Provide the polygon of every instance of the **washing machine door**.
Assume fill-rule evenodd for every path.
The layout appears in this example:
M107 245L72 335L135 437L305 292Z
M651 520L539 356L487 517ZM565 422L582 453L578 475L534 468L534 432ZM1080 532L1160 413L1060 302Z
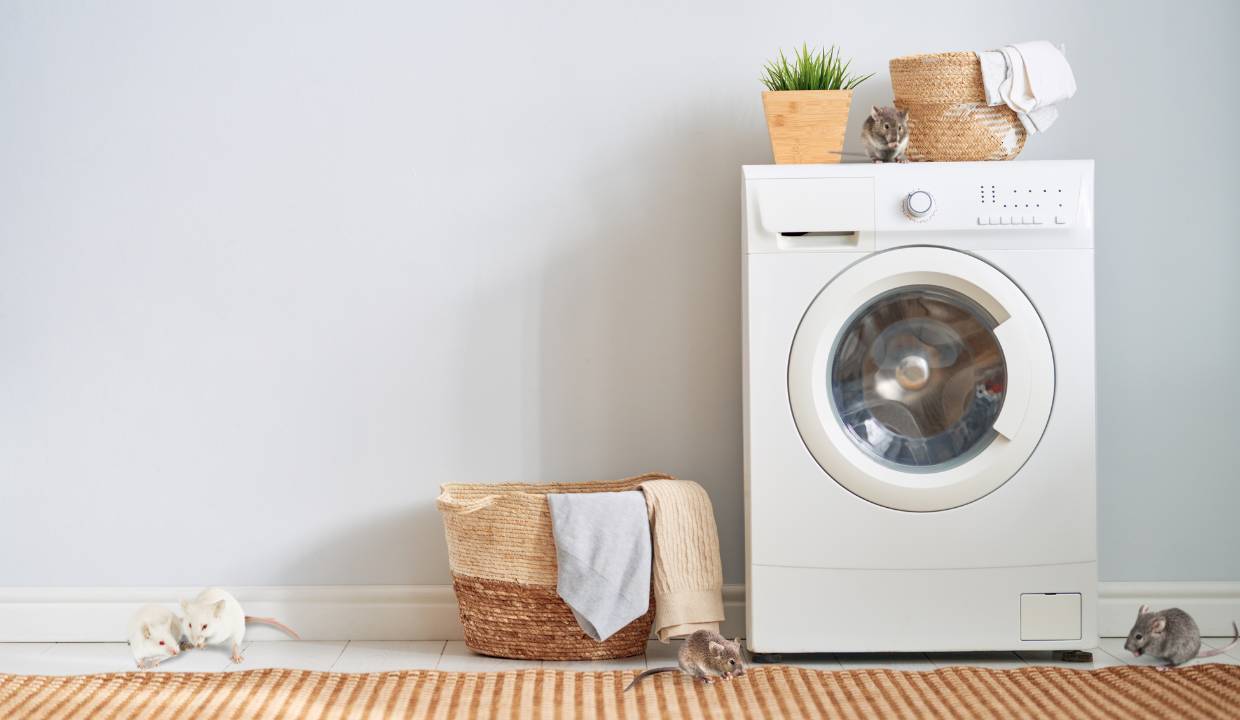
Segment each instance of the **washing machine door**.
M1045 430L1054 397L1054 360L1047 332L1030 300L1004 273L970 254L937 247L905 247L879 253L854 264L830 281L811 303L800 324L791 349L787 383L792 411L805 445L826 474L854 494L879 505L904 511L941 511L979 500L1009 480L1029 458Z

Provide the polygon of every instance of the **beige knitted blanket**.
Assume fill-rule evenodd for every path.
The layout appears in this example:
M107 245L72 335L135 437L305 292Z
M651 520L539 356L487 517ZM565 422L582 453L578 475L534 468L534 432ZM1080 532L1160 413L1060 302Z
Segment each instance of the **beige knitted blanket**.
M655 598L654 628L661 642L668 642L670 638L687 636L700 628L718 632L720 622L724 620L722 596L722 570L717 529L710 498L701 486L692 481L659 479L642 482L641 488L645 496L650 521L653 550L652 582Z

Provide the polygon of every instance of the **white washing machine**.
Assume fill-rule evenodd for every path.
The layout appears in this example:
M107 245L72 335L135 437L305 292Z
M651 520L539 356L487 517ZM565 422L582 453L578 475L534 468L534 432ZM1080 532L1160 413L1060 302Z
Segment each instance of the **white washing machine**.
M1093 226L1093 161L749 166L744 168L744 337L747 644L755 653L1093 649L1096 645L1096 523Z

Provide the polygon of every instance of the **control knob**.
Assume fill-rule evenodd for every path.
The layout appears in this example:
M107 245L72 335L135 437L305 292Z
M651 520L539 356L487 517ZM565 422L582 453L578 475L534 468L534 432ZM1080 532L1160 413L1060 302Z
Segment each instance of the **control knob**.
M904 208L908 215L913 218L918 219L927 217L932 211L934 207L934 200L932 196L929 192L922 190L918 190L908 194L904 200Z

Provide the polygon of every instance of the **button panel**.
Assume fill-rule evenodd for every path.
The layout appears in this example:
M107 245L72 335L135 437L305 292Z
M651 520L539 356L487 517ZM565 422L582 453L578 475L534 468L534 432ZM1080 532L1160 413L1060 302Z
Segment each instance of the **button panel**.
M1010 216L977 216L977 224L982 226L995 225L1011 225L1015 226L1024 225L1031 225L1035 226L1039 225L1048 224L1048 220L1039 216L1021 216L1014 215ZM1054 224L1067 224L1067 218L1060 216L1054 216Z

